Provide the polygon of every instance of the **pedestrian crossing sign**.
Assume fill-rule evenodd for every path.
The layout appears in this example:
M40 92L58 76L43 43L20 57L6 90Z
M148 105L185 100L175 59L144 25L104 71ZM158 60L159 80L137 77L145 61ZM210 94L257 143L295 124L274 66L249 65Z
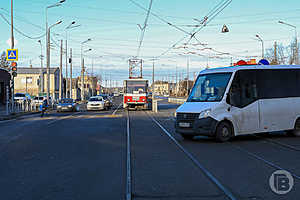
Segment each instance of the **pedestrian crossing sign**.
M6 54L6 60L9 61L17 61L18 59L18 49L7 49Z

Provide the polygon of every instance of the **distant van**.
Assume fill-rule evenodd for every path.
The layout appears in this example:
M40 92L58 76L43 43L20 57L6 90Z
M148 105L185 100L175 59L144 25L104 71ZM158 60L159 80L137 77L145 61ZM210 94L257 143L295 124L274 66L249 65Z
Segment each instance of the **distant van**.
M176 121L175 125L176 131L181 134L183 138L190 139L198 135L204 135L214 137L219 141L224 142L235 136L248 134L279 131L286 131L290 134L300 134L300 66L291 65L285 66L255 65L247 66L238 66L222 68L208 69L201 71L186 102L176 110Z

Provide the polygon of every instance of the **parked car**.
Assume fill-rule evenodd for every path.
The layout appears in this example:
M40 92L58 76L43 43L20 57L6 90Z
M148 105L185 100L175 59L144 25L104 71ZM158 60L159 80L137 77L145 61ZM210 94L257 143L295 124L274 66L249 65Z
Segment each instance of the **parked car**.
M103 97L99 96L92 96L94 97L90 97L90 99L88 101L87 105L87 109L88 111L93 110L103 110L107 107L105 107L105 102Z
M38 107L38 106L42 105L44 100L48 98L45 96L36 96L38 97L34 97L33 100L33 104ZM52 98L53 97L49 96L49 105L53 106L52 105L53 101L52 103Z
M77 104L73 101L75 100L68 98L64 98L66 99L62 99L58 101L57 108L57 112L70 111L76 111L76 108Z
M113 104L112 101L111 97L105 94L100 94L102 95L97 95L97 97L102 97L104 99L105 105L105 109L108 110L112 107Z
M31 99L31 98L29 94L20 93L16 93L14 96L14 100L18 102L20 102L29 101L30 103Z
M39 106L40 105L43 103L44 97L40 96L35 97L33 98L33 102L34 104Z

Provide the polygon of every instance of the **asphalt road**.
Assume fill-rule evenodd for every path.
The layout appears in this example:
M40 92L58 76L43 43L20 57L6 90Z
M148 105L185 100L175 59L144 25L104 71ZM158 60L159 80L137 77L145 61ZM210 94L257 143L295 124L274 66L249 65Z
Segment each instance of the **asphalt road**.
M25 116L16 120L0 122L0 197L4 200L45 200L56 199L69 200L127 199L181 199L185 200L206 199L210 200L232 199L251 200L270 199L300 199L300 137L289 137L282 133L238 137L227 143L218 143L213 139L205 137L198 137L192 141L183 140L174 130L174 119L173 114L178 105L168 104L165 100L159 101L159 113L155 114L148 111L125 111L120 107L121 97L114 99L114 106L110 111L63 113L51 113L42 118L38 115ZM288 193L280 196L271 190L268 179L276 169L284 169L292 173L294 180L294 188Z

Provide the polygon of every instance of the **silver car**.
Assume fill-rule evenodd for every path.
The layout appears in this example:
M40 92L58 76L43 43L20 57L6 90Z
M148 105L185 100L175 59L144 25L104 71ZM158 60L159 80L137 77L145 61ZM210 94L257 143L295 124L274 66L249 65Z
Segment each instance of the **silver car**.
M90 97L90 99L88 101L87 105L87 109L88 111L95 110L104 110L105 108L105 103L103 97L99 96L93 96L95 97Z
M73 99L66 98L64 99L59 100L59 101L57 105L57 112L70 111L76 111L76 105L77 105L73 100Z

